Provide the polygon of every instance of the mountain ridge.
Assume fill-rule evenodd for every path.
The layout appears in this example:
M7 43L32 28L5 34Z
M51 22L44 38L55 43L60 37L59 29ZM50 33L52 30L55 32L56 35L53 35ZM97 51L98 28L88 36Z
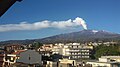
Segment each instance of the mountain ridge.
M119 40L120 42L120 34L110 32L103 30L98 30L100 31L96 30L80 30L82 31L68 33L56 35L44 38L38 39L34 39L20 40L12 40L0 42L0 44L9 44L13 43L28 44L33 43L35 41L45 43L61 43L76 42L89 42L104 41L118 41Z
M98 31L96 30L83 30L81 31L75 32L62 34L53 36L51 37L49 37L41 39L41 41L45 41L43 42L47 41L51 41L54 42L52 41L59 42L68 42L66 41L71 42L76 42L78 41L83 42L81 41L85 42L90 41L94 41L95 39L99 39L97 40L101 39L99 40L111 38L112 39L113 38L120 37L120 34L108 32L103 30ZM57 40L61 40L62 41L57 41ZM90 40L89 41L89 39L90 39Z

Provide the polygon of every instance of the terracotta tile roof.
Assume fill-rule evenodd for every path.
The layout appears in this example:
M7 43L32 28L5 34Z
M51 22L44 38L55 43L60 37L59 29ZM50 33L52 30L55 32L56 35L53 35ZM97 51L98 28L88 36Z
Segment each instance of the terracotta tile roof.
M24 50L18 50L18 51L11 53L17 55L17 54L21 54L19 53L26 51Z
M4 54L0 54L0 56L4 56Z

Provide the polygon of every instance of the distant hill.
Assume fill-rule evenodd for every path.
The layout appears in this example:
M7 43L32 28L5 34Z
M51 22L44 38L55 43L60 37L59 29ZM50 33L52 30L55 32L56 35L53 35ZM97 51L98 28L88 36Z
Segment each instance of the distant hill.
M0 44L7 44L16 43L25 44L29 44L35 41L41 42L44 43L60 43L75 42L89 42L93 41L91 42L104 41L120 41L120 34L108 32L109 31L99 30L101 31L93 30L81 30L83 31L69 33L56 35L54 36L44 38L40 39L26 40L13 40L0 42Z

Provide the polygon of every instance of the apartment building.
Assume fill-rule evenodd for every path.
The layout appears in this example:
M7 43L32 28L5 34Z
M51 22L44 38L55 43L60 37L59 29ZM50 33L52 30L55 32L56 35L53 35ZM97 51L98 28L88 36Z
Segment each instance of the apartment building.
M52 49L52 54L62 54L60 55L64 54L61 52L63 52L63 48L64 44L60 43L59 44L55 44Z
M15 51L16 50L23 50L24 48L24 46L19 44L10 44L12 45L7 45L3 48L5 49L7 53L11 53Z
M43 46L37 49L38 52L44 56L50 56L52 53L52 49L53 45L51 44L44 44Z
M92 54L93 46L85 44L75 43L69 43L63 44L59 43L61 44L57 44L53 47L52 52L53 50L53 55L55 53L63 55L64 58L67 58L75 60L80 59L88 59L92 57L90 57Z
M64 50L63 53L64 51L63 55L65 56L69 56L69 59L76 59L74 60L81 59L89 59L92 53L93 47L94 46L84 45L86 44L74 43L68 43L70 44L66 44L63 49Z

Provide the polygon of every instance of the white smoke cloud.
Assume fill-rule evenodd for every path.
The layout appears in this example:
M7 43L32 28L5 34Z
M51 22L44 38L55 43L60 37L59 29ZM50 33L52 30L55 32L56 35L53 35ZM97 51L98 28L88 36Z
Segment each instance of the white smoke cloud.
M70 19L66 21L52 21L44 20L46 21L36 22L32 23L22 22L18 24L12 24L0 25L0 32L12 31L23 30L37 30L45 28L49 28L50 27L62 29L65 28L70 28L68 27L72 28L71 27L81 26L82 25L84 29L87 29L87 25L86 25L84 20L81 18L77 17L77 18L74 19L76 20L72 20Z
M85 30L87 30L87 26L85 22L82 18L77 17L75 20L72 21L82 25Z

